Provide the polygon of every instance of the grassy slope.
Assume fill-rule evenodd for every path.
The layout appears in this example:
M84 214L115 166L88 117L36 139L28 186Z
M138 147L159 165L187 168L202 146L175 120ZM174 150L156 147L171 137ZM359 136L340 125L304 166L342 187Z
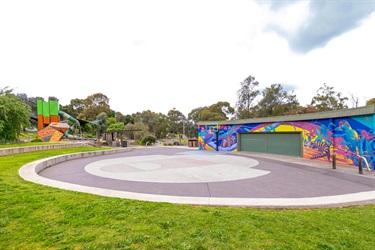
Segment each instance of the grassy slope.
M0 158L0 249L147 249L374 249L375 227L375 206L327 209L295 210L274 210L242 208L192 206L145 202L105 197L56 189L27 182L18 177L18 169L24 164L41 158L64 153L93 150L89 148L74 148L70 149L45 151Z

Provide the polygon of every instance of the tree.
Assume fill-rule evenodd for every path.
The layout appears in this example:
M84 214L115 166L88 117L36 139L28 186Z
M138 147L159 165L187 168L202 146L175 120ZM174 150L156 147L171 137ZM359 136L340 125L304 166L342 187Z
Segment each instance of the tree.
M98 115L103 112L107 114L108 116L111 111L109 104L109 98L105 95L101 93L97 93L87 97L84 101L84 107L83 111L79 114L78 118L85 118L85 119L93 121L97 116Z
M106 130L106 121L108 118L107 114L104 112L100 113L96 118L97 122L98 120L99 132L104 133Z
M60 110L65 112L73 117L79 117L79 116L83 111L86 107L84 99L80 99L76 98L71 100L69 105L60 106Z
M342 93L334 91L334 87L330 87L325 83L324 82L324 86L319 88L317 91L317 95L316 96L312 98L311 105L315 106L319 111L324 111L339 110L344 109L349 107L344 103L349 99L346 97L342 97Z
M294 110L298 107L299 103L296 97L293 93L289 93L282 88L284 87L280 84L273 84L262 91L262 98L259 102L257 106L255 107L256 111L256 117L260 117L279 116L284 115Z
M167 117L168 115L169 128L169 132L176 134L184 133L183 132L184 126L184 122L186 122L186 117L179 111L174 108L173 109L169 111Z
M304 106L306 107L298 106L294 109L289 112L285 113L285 115L295 115L300 114L315 113L320 111L314 106L308 105Z
M114 123L113 123L108 126L107 125L107 130L111 131L112 130L124 130L125 128L125 124L122 122L116 122ZM109 117L108 119L110 119Z
M359 97L354 96L354 95L353 93L349 93L349 97L352 104L352 106L353 108L357 108L358 106L359 101Z
M219 102L203 109L200 116L201 120L206 121L213 121L226 120L230 118L228 117L234 115L234 108L232 108L228 102L224 102L220 101Z
M192 110L191 111L188 115L188 120L194 123L197 123L198 121L202 121L202 111L207 108L206 106L204 107L199 107Z
M260 93L261 92L255 88L257 88L259 84L255 79L255 78L250 75L250 76L246 78L242 83L241 81L241 87L237 92L237 100L235 108L236 108L236 114L235 114L237 119L245 119L254 117L254 112L253 108L254 104L254 100L257 98Z
M114 124L116 123L116 119L113 117L108 117L106 121L106 126L108 131L108 127L109 127Z
M366 104L367 106L371 105L375 105L375 98L371 98L373 99L368 99L370 100L366 101Z
M206 106L204 107L199 107L192 110L188 115L188 120L186 124L186 131L189 138L196 137L198 136L198 127L197 123L198 121L202 121L202 111L207 108Z
M37 100L41 99L42 100L44 99L41 97L28 97L27 94L21 93L17 93L17 95L16 96L23 102L28 105L31 109L30 117L37 118ZM37 120L31 120L31 125L37 127Z
M0 141L5 142L15 141L24 128L30 126L29 118L31 111L30 106L21 101L17 96L12 93L13 90L6 88L0 90Z
M153 132L154 136L156 134L157 126L159 121L158 116L158 114L149 110L145 111L141 112L143 113L137 113L137 114L134 119L134 122L141 122L145 124L149 127L149 130Z

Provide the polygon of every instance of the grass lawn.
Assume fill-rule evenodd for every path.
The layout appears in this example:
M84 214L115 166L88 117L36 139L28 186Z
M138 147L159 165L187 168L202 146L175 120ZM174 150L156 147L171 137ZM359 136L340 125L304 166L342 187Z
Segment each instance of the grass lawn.
M0 157L0 249L374 249L375 231L375 206L369 206L345 208L297 210L276 210L243 208L195 206L145 202L114 198L110 198L70 191L66 191L34 184L21 179L18 174L18 169L26 163L39 159L60 154L95 150L99 149L85 147L29 153L18 155Z

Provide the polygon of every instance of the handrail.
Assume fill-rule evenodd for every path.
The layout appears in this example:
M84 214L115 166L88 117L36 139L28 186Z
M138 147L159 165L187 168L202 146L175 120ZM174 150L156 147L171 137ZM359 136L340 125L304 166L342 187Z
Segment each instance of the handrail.
M366 165L366 167L368 171L371 171L371 169L365 157L358 155L357 155L360 159L364 160L364 161Z

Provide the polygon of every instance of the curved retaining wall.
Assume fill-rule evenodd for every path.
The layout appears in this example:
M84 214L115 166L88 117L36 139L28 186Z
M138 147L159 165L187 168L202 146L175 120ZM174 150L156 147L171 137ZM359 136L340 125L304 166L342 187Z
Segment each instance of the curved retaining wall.
M25 165L25 166L30 164L34 166L34 171L32 172L37 174L44 169L57 164L63 162L71 160L84 158L103 155L114 154L115 154L124 152L132 150L129 148L123 148L125 149L105 150L89 152L85 152L70 154L56 156L42 159ZM27 179L25 175L26 174L27 176L28 171L24 171L25 169L26 168L22 168L18 171L22 178Z
M38 151L47 150L59 149L77 147L82 147L87 145L83 143L70 143L68 144L58 144L48 145L32 146L20 147L10 148L6 148L0 149L0 156L4 156L8 155L25 153Z

